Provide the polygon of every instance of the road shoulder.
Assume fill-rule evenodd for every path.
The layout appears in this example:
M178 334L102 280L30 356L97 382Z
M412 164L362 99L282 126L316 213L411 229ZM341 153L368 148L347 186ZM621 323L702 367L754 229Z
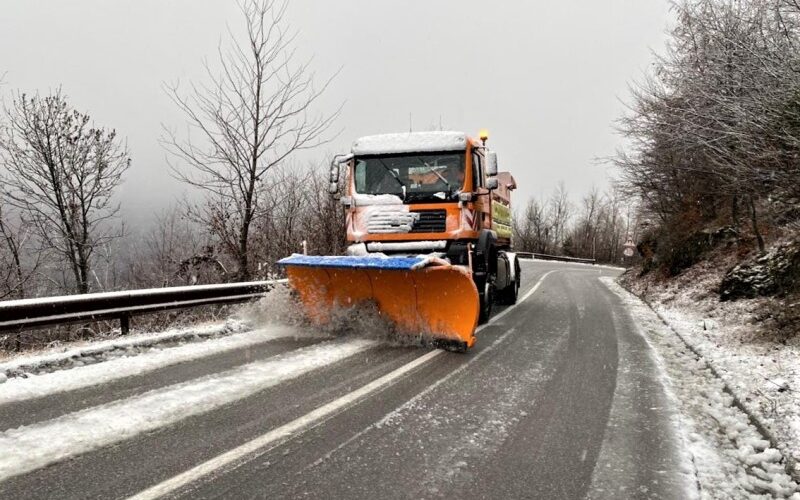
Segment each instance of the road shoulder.
M607 290L602 290L611 311L617 336L618 362L616 382L611 409L600 452L592 474L592 483L587 497L594 500L637 497L679 500L698 497L697 483L691 454L687 452L681 429L678 403L667 385L664 369L647 340L617 295ZM600 278L603 282L613 278Z
M693 467L700 498L750 498L756 495L772 498L800 498L797 485L786 472L784 456L767 441L752 424L747 415L734 404L734 398L727 390L724 382L714 374L706 360L689 349L677 335L658 315L636 296L625 290L611 278L599 278L603 283L621 299L638 331L650 346L655 360L665 376L664 385L679 412L675 422Z

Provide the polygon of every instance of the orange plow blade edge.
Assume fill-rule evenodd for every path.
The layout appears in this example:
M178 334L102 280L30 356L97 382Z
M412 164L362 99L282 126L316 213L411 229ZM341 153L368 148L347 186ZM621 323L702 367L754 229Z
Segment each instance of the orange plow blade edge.
M479 316L478 291L468 271L440 259L428 257L346 257L293 255L278 262L286 268L290 285L298 294L308 316L316 322L325 323L335 308L349 308L366 301L374 301L380 312L396 325L400 333L422 336L451 343L464 348L471 347L475 341L474 335Z

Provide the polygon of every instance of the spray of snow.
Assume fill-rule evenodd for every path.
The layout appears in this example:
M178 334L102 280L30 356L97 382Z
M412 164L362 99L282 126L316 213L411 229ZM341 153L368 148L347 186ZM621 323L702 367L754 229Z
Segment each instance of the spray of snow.
M256 328L275 325L286 326L305 326L307 322L301 306L293 291L288 287L278 287L257 301L244 306L239 310L238 315L242 320Z
M325 337L351 337L379 341L384 344L394 346L423 345L429 337L423 332L399 332L396 326L386 316L381 313L377 305L370 300L347 306L337 306L332 309L328 321L322 324L313 321L305 314L301 301L288 289L277 289L239 313L252 325L282 325L292 327L298 332L314 332L314 335ZM370 254L370 257L387 257L380 254Z
M345 341L334 341L303 348L281 356L248 364L225 372L156 390L131 398L69 414L49 421L6 431L0 434L0 481L43 467L69 457L107 446L174 423L191 416L208 412L319 368L342 360L375 346L376 342L360 339L353 339Z

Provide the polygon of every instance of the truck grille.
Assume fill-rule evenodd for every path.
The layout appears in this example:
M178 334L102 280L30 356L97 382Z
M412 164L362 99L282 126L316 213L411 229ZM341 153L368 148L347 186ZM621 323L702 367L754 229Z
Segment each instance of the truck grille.
M410 233L437 233L446 231L446 210L430 210L426 211L412 212L419 216L413 225Z
M406 233L410 232L418 217L417 213L399 210L389 207L382 207L368 216L367 229L370 234L383 234Z

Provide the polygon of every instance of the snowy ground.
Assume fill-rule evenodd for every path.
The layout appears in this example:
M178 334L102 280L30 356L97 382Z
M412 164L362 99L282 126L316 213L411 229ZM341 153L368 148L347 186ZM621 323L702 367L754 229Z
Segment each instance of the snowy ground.
M800 498L797 485L786 472L784 457L798 451L797 398L797 345L774 350L774 344L754 341L753 328L745 321L758 301L716 305L712 295L703 295L707 282L691 287L668 289L651 287L648 294L669 326L649 307L609 278L600 278L622 300L643 338L649 343L668 395L677 411L672 418L684 451L681 464L703 499L732 498ZM379 340L348 337L331 339L331 332L319 332L319 343L198 378L124 396L119 399L0 432L0 479L13 477L57 461L148 433L191 416L216 410L269 388L372 349ZM244 349L299 334L292 326L294 312L282 302L287 298L275 293L266 303L255 304L231 321L157 334L145 333L19 356L0 364L0 404L62 393L152 371L164 366L193 361L198 362L215 353ZM473 418L483 411L489 427L478 434L501 442L508 430L497 415L506 410L501 405L470 409ZM517 370L513 379L527 384L490 384L513 403L510 408L515 411L521 404L509 391L535 385L536 376L526 380ZM736 403L741 399L778 438L778 448L761 434ZM395 413L396 419L408 412L414 420L435 422L437 413L420 419L419 408L404 403ZM408 402L418 400L467 368L465 364ZM380 331L373 318L367 315L348 322ZM393 424L390 417L369 428L379 429ZM471 451L463 447L453 456L463 460ZM782 402L781 408L761 405L769 400ZM502 334L493 345L512 335L513 328ZM472 361L490 357L484 349ZM701 356L688 348L681 337L688 340ZM494 318L494 322L509 314L509 308ZM564 264L566 268L588 265Z
M119 359L131 359L140 354L163 350L162 366L195 359L209 352L202 341L233 336L234 338L211 344L214 350L230 350L256 344L270 339L297 335L297 330L293 332L287 328L297 324L301 318L300 314L290 298L288 290L281 288L273 291L259 301L245 304L236 309L227 320L202 323L189 326L183 326L159 332L139 331L123 336L117 331L104 338L93 338L55 345L21 353L0 352L0 384L15 378L26 378ZM157 363L154 357L144 368L155 367ZM98 383L121 377L108 376ZM121 376L130 376L138 373L131 372ZM170 356L178 356L170 363Z
M170 329L164 332L139 332L126 336L119 336L102 340L92 339L62 344L20 354L14 353L5 353L5 359L0 360L0 383L15 377L26 378L30 376L50 373L144 353L154 349L177 346L196 341L210 339L243 332L249 330L250 326L244 322L236 319L203 324L187 328Z
M168 366L195 360L213 354L217 354L254 346L275 339L298 336L298 331L286 326L268 326L251 331L233 334L216 339L212 342L167 343L151 344L144 347L125 338L120 344L106 343L102 351L94 346L84 351L73 349L67 352L68 357L59 359L55 354L27 360L23 366L29 371L8 379L0 388L0 404L36 398L102 384L128 377L139 375ZM70 365L73 369L52 371L48 363L58 360L58 367ZM16 361L11 366L20 366ZM132 349L131 344L138 347ZM13 371L13 367L6 370Z
M54 419L4 430L0 434L0 481L40 468L52 463L145 433L246 398L260 391L345 359L378 345L380 341L373 338L344 337L331 335L337 327L310 329L297 328L298 311L288 303L289 295L276 292L257 302L243 306L228 320L158 333L144 332L97 341L85 341L9 357L0 366L0 405L16 403L105 384L131 377L143 375L174 365L201 361L215 355L262 346L281 339L312 339L320 342L221 372L174 384L107 403L66 414ZM377 331L379 325L366 314L351 313L347 324L359 326L366 320Z
M609 277L600 279L623 300L642 334L651 345L668 380L668 389L680 411L677 426L681 431L694 467L701 498L800 498L797 485L786 472L784 455L762 436L743 411L737 407L726 381L714 374L717 360L708 346L699 358L684 342L684 331L690 334L695 325L689 319L665 316L669 322L669 326L649 307L634 295L626 291Z
M375 341L360 339L332 341L299 349L281 356L251 363L223 372L66 415L46 422L10 429L0 433L0 481L47 465L54 462L136 436L247 397L264 389L351 356L375 345ZM6 387L0 386L0 401L27 395L18 388L9 395L5 394ZM74 376L91 367L73 368L65 374ZM36 380L25 379L20 383L41 386Z
M800 338L790 339L784 343L779 342L763 331L757 323L757 318L767 306L769 299L762 298L724 302L718 300L716 292L720 277L714 270L701 263L675 279L662 283L657 283L651 280L627 280L626 285L636 294L646 299L661 316L698 352L708 359L733 391L775 439L781 450L795 462L800 462ZM796 471L800 475L800 466L796 465Z

